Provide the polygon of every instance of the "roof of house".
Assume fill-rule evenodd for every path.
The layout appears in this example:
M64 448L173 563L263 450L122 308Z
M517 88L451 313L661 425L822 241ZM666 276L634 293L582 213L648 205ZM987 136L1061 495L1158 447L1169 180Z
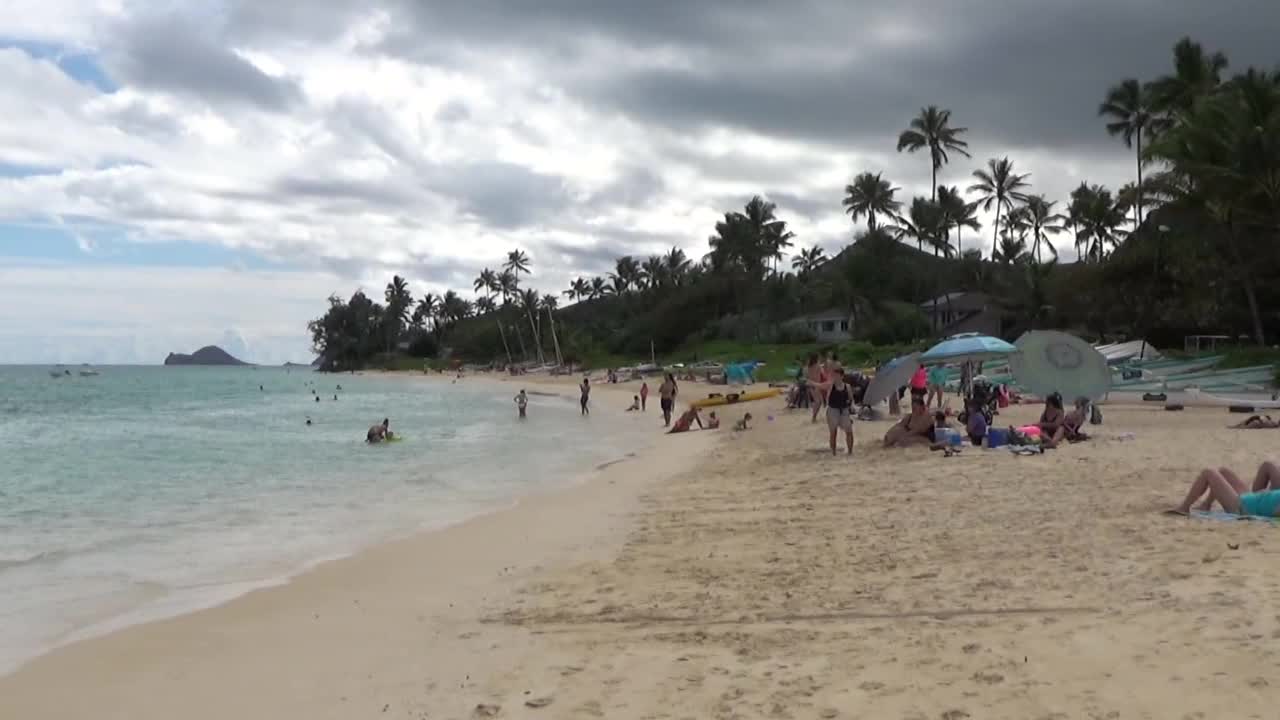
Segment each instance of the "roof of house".
M955 304L966 300L975 301L979 303L985 303L990 299L985 293L966 291L957 291L938 296L937 298L920 303L920 307L924 309L929 310L937 306L942 306L948 303Z

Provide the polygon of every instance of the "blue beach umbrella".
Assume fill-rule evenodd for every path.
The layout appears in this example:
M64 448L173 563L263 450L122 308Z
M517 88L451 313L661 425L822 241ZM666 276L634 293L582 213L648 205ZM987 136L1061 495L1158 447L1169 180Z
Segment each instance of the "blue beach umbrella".
M1066 333L1054 331L1030 331L1021 336L1016 342L1018 353L1010 358L1010 368L1019 386L1029 392L1042 397L1059 391L1068 404L1080 396L1097 401L1111 389L1112 376L1105 357L1098 350L1082 339Z
M912 376L920 365L919 353L913 353L908 355L895 358L889 361L879 368L864 394L863 405L875 405L887 399L901 387L909 383Z
M919 361L922 366L969 361L978 361L1015 354L1018 350L1015 346L998 338L972 333L952 336L935 345L920 356Z

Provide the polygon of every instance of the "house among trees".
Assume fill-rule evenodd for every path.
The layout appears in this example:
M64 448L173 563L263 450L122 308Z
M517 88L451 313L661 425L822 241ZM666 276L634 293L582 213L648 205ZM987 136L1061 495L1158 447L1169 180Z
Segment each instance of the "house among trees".
M979 292L951 292L920 304L921 309L929 320L929 327L937 337L945 337L956 334L973 332L997 337L1001 337L1005 328L1004 317L1004 310L996 300L987 294Z
M848 309L832 308L824 311L792 319L789 324L801 326L812 332L816 340L820 342L842 342L850 340L853 336L854 325L852 313Z

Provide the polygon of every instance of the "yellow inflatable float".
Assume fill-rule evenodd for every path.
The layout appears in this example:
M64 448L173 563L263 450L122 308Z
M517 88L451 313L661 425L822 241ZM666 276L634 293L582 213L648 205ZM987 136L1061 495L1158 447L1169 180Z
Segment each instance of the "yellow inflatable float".
M690 403L692 407L703 408L747 402L764 399L781 395L784 390L777 388L767 389L740 393L730 392L694 401Z

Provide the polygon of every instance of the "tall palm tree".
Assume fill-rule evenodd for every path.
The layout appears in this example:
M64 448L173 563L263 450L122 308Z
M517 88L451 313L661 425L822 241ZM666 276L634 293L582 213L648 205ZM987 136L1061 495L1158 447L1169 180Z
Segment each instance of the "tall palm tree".
M606 280L600 276L596 276L591 279L589 293L588 297L591 299L602 297L606 294Z
M521 250L517 249L508 252L506 261L503 266L505 270L513 273L517 275L531 273L529 256Z
M413 303L413 299L406 280L399 275L395 275L385 288L384 296L387 304L384 316L384 325L386 350L389 354L398 342L403 328L409 321Z
M1030 187L1026 180L1030 174L1018 174L1014 172L1014 163L1007 157L998 160L993 158L988 161L987 168L975 170L972 175L979 181L969 187L968 191L982 194L978 201L984 211L990 211L994 206L996 214L993 229L993 258L996 251L1000 232L1001 213L1011 210L1015 202L1020 202L1026 198L1021 189Z
M615 262L615 272L609 275L616 294L621 295L638 286L641 276L640 264L630 255L618 258Z
M906 216L899 218L900 225L896 228L899 239L906 236L917 240L918 249L922 251L925 244L932 246L936 256L941 250L949 256L951 248L942 236L942 215L940 209L936 203L922 196L915 196Z
M519 304L526 314L531 330L532 340L539 363L545 363L540 330L540 322L534 319L540 316L540 307L541 299L537 291L532 288L526 288L518 294Z
M795 234L786 230L786 223L776 218L776 205L757 195L752 197L741 214L745 219L754 246L753 251L764 262L780 260L784 249L790 246Z
M475 308L478 314L485 315L495 312L497 306L492 296L482 295L474 301ZM499 327L501 331L501 325L499 322Z
M428 292L418 301L415 311L422 320L435 320L439 306L440 300L435 294Z
M1228 60L1222 52L1207 53L1199 43L1194 42L1188 37L1182 37L1174 47L1174 74L1160 77L1150 84L1150 103L1153 109L1162 114L1166 125L1172 120L1172 116L1190 112L1198 99L1211 93L1220 85L1222 73L1228 68Z
M1087 259L1082 249L1086 239L1082 235L1086 209L1092 201L1092 191L1087 182L1083 182L1071 192L1068 206L1067 221L1074 235L1074 243L1078 260L1082 261Z
M558 340L558 335L556 330L554 313L558 306L558 301L555 295L551 294L547 294L542 297L541 304L541 308L546 311L553 341L553 347L555 352L557 365L563 365L563 357Z
M855 177L853 183L846 186L842 203L853 221L857 222L861 217L866 216L868 221L868 229L874 231L877 226L877 216L884 215L895 218L901 209L901 202L895 200L894 195L900 189L894 186L879 173L862 172Z
M791 265L793 269L797 271L798 275L803 278L811 274L827 260L824 249L821 246L815 245L807 249L804 249L792 259Z
M504 301L509 302L519 293L519 278L517 274L510 269L505 269L497 275L497 286L499 293L503 296Z
M1064 231L1066 218L1060 214L1053 211L1057 201L1049 202L1041 195L1029 195L1022 209L1023 215L1032 244L1031 251L1037 262L1042 262L1041 247L1047 247L1055 260L1058 256L1058 251L1049 238L1050 235L1057 235Z
M959 137L966 132L967 128L950 127L951 111L933 106L922 108L919 115L912 119L907 129L900 134L897 144L897 151L915 152L925 148L929 149L931 160L932 179L931 186L931 200L937 201L937 171L949 161L949 152L955 152L966 157L971 157L967 149L969 144Z
M1105 256L1109 248L1117 245L1124 236L1128 208L1124 203L1114 198L1110 190L1098 185L1087 186L1083 184L1072 193L1072 219L1076 227L1077 241L1085 247L1083 257L1088 260L1100 262Z
M572 300L573 299L581 300L590 297L590 287L588 282L581 277L577 277L571 284L570 288L564 292L565 296Z
M957 255L964 256L961 235L963 228L967 227L975 231L981 230L981 224L976 215L976 204L967 202L956 186L940 186L938 190L937 203L943 217L943 223L944 237L949 241L950 228L955 228L957 236L956 249Z
M661 256L657 255L651 255L644 262L641 267L641 276L645 281L650 289L655 289L664 285L667 283L666 266Z
M504 291L497 274L491 269L486 267L479 274L473 284L475 291L485 293L485 297L488 301L487 305L491 306L490 312L497 308L493 298ZM505 333L502 317L499 313L495 319L500 331L500 336L508 364L512 363L512 354Z
M1126 147L1136 148L1137 182L1134 206L1135 212L1135 226L1142 223L1143 146L1144 135L1150 135L1156 125L1156 116L1152 108L1151 91L1140 84L1138 80L1130 78L1111 88L1104 101L1099 107L1099 115L1109 119L1106 128L1109 134L1121 137Z
M1001 235L998 249L993 255L992 260L1004 264L1010 264L1016 261L1026 253L1026 244L1024 240L1013 235L1007 231Z

